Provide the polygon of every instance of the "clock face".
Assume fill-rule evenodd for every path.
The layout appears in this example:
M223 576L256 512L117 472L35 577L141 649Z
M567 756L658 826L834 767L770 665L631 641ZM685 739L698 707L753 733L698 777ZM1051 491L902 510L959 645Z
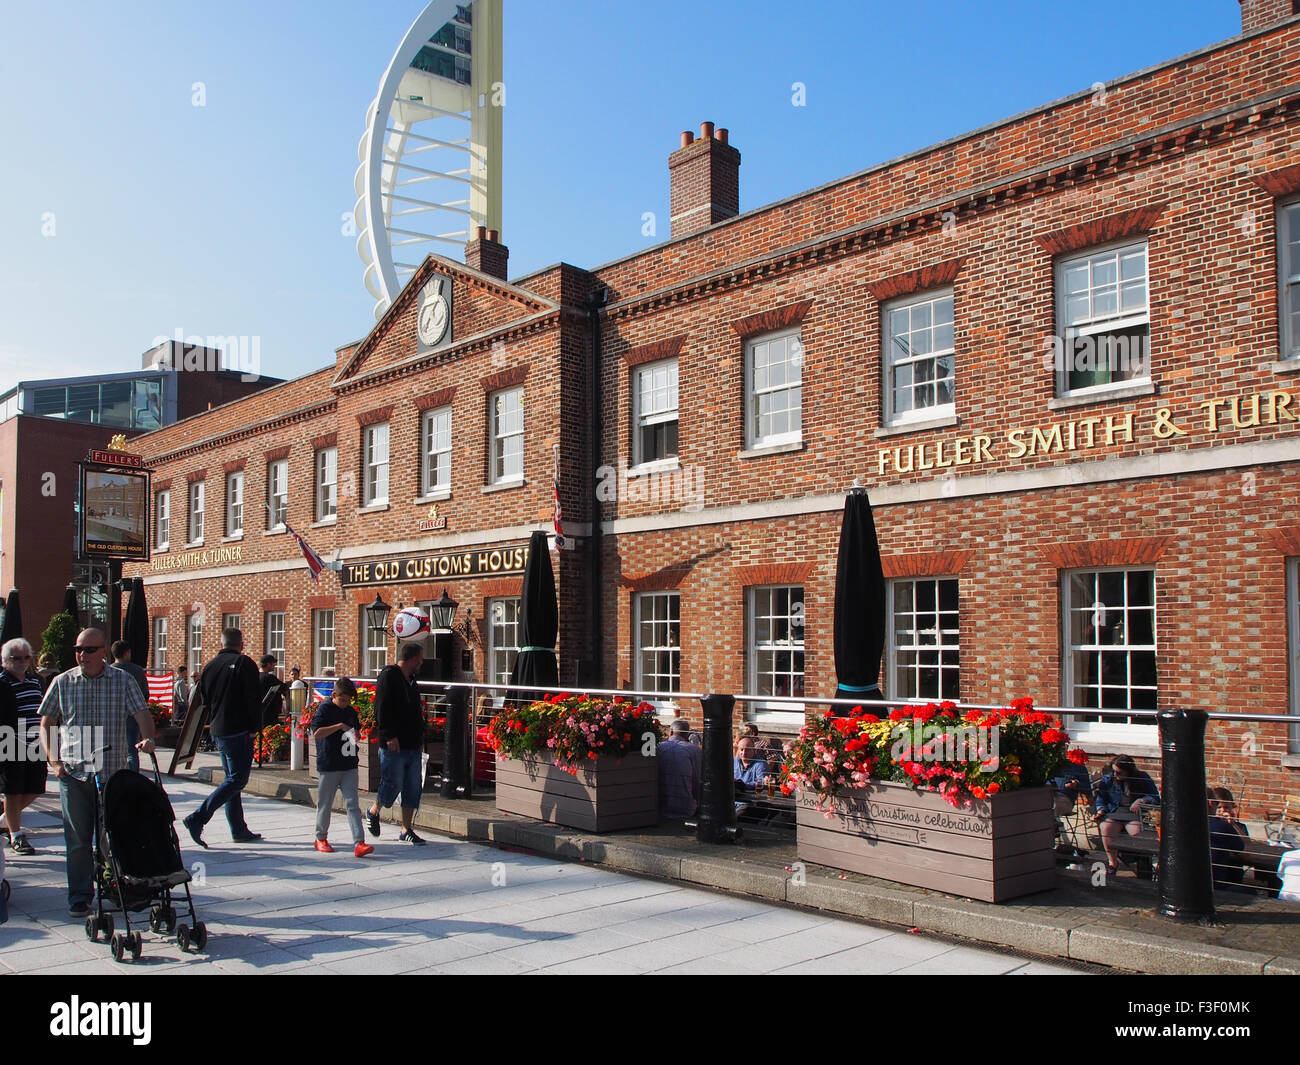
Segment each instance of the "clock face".
M443 296L439 295L423 303L419 313L418 330L421 342L430 346L436 345L443 337L447 328L449 317L447 301Z

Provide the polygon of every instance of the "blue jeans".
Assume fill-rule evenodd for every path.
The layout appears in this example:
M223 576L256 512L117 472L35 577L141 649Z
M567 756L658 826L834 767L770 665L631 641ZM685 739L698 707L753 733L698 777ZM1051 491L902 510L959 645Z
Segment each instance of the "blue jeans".
M253 755L253 738L250 732L228 736L214 738L219 750L225 778L221 784L209 794L193 816L201 828L210 821L220 806L225 805L227 818L232 836L242 836L250 831L244 818L240 793L249 780Z
M83 781L66 774L60 781L61 805L64 827L69 907L79 903L91 904L94 896L94 845L97 828L96 811L97 796L94 781Z
M382 808L392 806L400 791L403 809L419 809L423 783L420 776L422 750L418 749L393 751L384 746L380 750L381 779L377 794L377 804Z

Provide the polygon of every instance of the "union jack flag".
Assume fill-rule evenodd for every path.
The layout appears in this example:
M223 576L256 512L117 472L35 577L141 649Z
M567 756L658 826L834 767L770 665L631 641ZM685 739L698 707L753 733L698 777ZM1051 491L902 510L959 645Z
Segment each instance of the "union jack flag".
M285 528L291 534L298 545L309 568L311 579L316 582L321 571L335 568L324 561L310 546L302 536L285 521Z

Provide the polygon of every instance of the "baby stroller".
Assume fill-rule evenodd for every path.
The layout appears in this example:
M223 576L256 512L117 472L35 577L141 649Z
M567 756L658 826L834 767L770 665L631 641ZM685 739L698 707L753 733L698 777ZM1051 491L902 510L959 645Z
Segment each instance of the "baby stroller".
M176 933L181 950L203 950L207 940L205 924L197 920L189 887L191 877L183 862L174 825L174 813L161 783L157 760L153 756L154 781L139 772L121 769L103 784L96 768L98 830L95 849L96 911L86 919L86 936L96 942L102 932L115 960L121 962L128 951L135 960L142 954L142 933L131 930L131 915L149 909L149 927L156 933ZM172 903L172 891L183 886L189 922L177 925L177 915ZM116 931L111 910L121 914L124 930Z

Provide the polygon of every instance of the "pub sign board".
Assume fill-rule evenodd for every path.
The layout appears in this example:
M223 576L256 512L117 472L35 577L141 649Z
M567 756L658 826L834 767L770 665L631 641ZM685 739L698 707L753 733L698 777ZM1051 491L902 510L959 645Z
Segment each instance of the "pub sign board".
M80 464L80 494L79 549L81 558L113 559L147 562L150 558L151 472L84 462Z
M523 574L528 554L528 543L508 546L430 553L392 558L342 563L341 580L344 587L380 586L397 583Z

